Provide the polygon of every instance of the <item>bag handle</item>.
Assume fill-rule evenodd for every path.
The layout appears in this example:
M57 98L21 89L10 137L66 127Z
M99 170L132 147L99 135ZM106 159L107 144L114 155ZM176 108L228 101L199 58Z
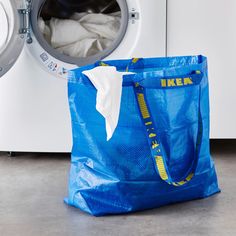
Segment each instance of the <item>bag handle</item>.
M152 157L155 167L155 168L161 179L171 185L176 186L181 186L189 182L194 176L196 168L198 163L203 134L203 123L202 119L200 97L201 99L201 88L199 85L199 93L198 124L198 131L196 144L194 156L193 160L189 168L184 176L180 179L173 179L170 173L165 156L165 154L163 151L163 147L152 117L152 114L149 105L147 101L146 92L145 88L136 81L134 81L134 89L136 98L141 116L142 122L145 128L146 133L151 151ZM202 75L196 77L197 81L199 82L202 77ZM132 59L132 63L137 63L137 58L136 60ZM196 71L196 75L203 74ZM188 85L194 85L194 83Z
M139 83L139 85L145 88L176 89L174 88L192 86L200 84L201 81L203 77L203 73L199 70L193 70L192 72L176 76L170 76L170 71L160 70L153 70L155 71L141 72L135 73L127 75L124 75L123 78L129 81L131 80L131 81L135 83ZM144 67L143 60L143 58L133 58L129 64L126 69L127 73L131 68L134 69L138 67L139 69L143 67ZM176 73L176 69L174 69L175 74ZM125 80L123 84L126 84ZM128 81L127 85L130 85Z
M149 144L151 151L153 161L157 172L161 178L163 180L169 184L176 186L181 186L189 182L193 178L198 163L199 157L199 152L201 145L202 141L203 125L201 110L200 103L200 98L201 90L199 87L199 98L198 121L198 130L197 139L194 156L193 160L189 168L184 176L180 179L173 179L170 173L165 156L163 151L163 147L152 117L153 117L149 108L148 101L147 103L145 88L141 86L136 83L134 87L135 94L142 120L143 125L144 125Z
M134 82L139 84L143 87L147 88L174 89L177 87L182 87L198 85L201 82L203 75L200 70L193 70L190 74L189 72L185 74L179 75L178 76L178 77L169 76L168 74L170 74L170 70L162 70L158 70L145 72L136 72L136 71L131 74L123 75L123 85L124 87L129 86L133 86ZM127 72L131 69L133 69L145 67L143 58L133 58L129 63L127 67L126 68L126 72ZM95 64L98 66L111 66L112 64L111 65L106 62L100 61L99 61ZM175 69L174 68L176 74L176 67ZM187 70L189 71L189 67Z

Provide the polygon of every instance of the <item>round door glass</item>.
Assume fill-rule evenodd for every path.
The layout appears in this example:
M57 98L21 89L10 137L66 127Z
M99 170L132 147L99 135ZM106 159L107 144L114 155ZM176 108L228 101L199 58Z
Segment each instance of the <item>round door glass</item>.
M25 38L24 40L24 35L20 35L19 33L20 25L20 19L19 14L17 8L18 4L22 4L25 0L0 0L0 77L1 77L7 73L12 67L21 53L24 46Z
M0 26L1 30L0 37L0 52L3 51L3 50L6 46L9 32L8 21L7 15L5 10L4 7L0 1Z
M82 64L86 64L94 62L103 58L110 54L119 44L122 40L126 31L128 20L128 10L125 0L47 0L42 2L37 15L37 27L33 26L34 32L41 46L58 59L70 63L80 65L82 60Z

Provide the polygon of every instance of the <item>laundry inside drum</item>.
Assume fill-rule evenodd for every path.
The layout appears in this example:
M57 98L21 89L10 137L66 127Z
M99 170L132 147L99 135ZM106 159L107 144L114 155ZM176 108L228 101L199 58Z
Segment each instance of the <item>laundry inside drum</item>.
M51 47L63 54L71 57L82 58L98 54L111 47L113 42L117 38L121 25L121 10L116 0L46 0L42 6L38 19L38 26L45 39Z

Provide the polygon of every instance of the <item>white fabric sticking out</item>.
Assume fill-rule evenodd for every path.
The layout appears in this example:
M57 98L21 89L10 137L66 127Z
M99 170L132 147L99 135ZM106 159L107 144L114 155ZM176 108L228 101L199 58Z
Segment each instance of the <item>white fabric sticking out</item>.
M82 72L90 79L97 91L96 108L99 113L105 118L106 126L107 137L107 141L110 140L117 126L119 117L122 91L123 74L131 74L128 72L117 72L116 67L110 66L100 66L93 69Z
M39 28L48 42L53 48L66 55L74 57L85 57L90 56L102 51L110 46L115 39L120 28L120 24L121 16L120 12L119 12L108 15L104 14L86 13L76 13L69 19L62 19L52 18L50 21L44 22L42 18L39 18L38 22Z

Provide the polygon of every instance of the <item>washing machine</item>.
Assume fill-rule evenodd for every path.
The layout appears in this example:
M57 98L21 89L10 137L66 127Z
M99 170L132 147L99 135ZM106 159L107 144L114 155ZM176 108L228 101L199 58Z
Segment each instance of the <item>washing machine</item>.
M166 0L86 0L69 0L64 2L70 3L70 13L62 0L0 0L0 116L0 151L21 152L71 152L72 139L69 110L67 96L67 73L71 69L92 63L98 60L131 58L132 57L153 57L166 55ZM54 17L68 18L71 12L87 14L115 13L115 11L120 11L120 26L115 38L110 45L103 50L93 54L82 57L71 56L57 50L47 41L39 27L39 18L43 17L56 18ZM58 10L57 3L62 4ZM77 32L71 32L72 36Z

